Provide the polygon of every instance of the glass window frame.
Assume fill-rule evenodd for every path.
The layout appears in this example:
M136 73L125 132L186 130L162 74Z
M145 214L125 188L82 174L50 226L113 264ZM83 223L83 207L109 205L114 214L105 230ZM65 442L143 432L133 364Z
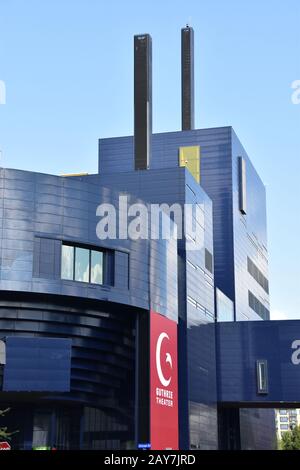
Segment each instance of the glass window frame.
M216 309L216 318L217 322L233 322L234 320L234 305L233 303L220 289L216 288L216 298L215 296L216 303L215 301Z
M260 359L256 361L257 381L257 393L260 395L265 395L269 393L268 384L268 364L266 359ZM262 372L262 371L264 371L264 378Z
M104 278L105 280L105 275L104 271L105 263L106 250L100 249L95 247L91 247L84 245L68 243L69 242L63 242L61 246L61 260L60 279L63 281L70 281L78 283L91 284L95 286L100 286L105 285ZM76 250L80 249L88 251L88 280L80 280L76 279ZM63 247L67 246L73 249L73 259L72 274L72 278L62 278L62 265ZM102 283L92 282L92 252L98 253L102 254Z
M75 280L74 279L75 260L75 246L63 243L62 242L61 255L61 263L60 276L62 280L71 281ZM69 277L63 277L62 273L63 269L63 253L64 247L67 247L72 249L72 277L68 278Z
M103 285L104 283L104 252L99 250L91 249L90 252L90 280L89 282L94 285ZM101 278L102 278L100 283L92 280L92 268L93 270L92 263L93 253L100 254L101 256L101 268L102 266Z
M87 248L80 246L75 246L74 257L74 281L79 282L90 283L90 250ZM87 272L88 270L87 280L83 279L79 279L77 278L79 262L78 264L79 254L79 253L84 254L85 257L87 254Z
M289 426L286 424L280 424L280 429L283 430L287 430L285 431L289 430Z

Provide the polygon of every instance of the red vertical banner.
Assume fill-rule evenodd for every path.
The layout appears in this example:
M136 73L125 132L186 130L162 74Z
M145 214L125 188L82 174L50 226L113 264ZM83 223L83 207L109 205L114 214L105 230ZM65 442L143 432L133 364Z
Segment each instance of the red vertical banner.
M150 435L151 449L156 450L162 450L169 449L178 450L178 372L177 349L177 323L151 310L150 323Z

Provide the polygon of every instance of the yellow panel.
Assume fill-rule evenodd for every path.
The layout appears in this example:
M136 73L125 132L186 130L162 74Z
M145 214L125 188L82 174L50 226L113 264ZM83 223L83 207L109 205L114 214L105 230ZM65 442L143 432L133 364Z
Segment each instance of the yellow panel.
M189 146L185 147L180 147L179 150L179 165L187 167L187 168L194 177L199 184L200 182L200 146Z

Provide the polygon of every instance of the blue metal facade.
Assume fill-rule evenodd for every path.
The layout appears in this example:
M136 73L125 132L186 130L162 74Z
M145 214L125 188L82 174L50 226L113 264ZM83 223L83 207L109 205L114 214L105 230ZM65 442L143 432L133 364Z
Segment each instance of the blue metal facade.
M235 320L258 320L263 318L256 312L264 312L264 319L268 319L269 305L269 294L248 270L249 259L255 265L257 272L267 280L268 276L268 258L266 234L266 199L265 188L250 160L231 127L195 130L154 134L152 138L152 156L150 170L159 169L169 174L172 181L171 169L179 166L179 148L187 146L200 146L200 184L213 203L213 238L214 268L214 285L234 302ZM204 411L206 404L213 402L215 398L212 380L213 372L210 381L208 371L214 371L214 353L210 347L202 352L202 361L205 356L210 366L197 363L195 356L196 347L192 347L189 353L188 363L191 377L198 377L196 381L189 384L190 422L190 444L196 447L207 444L207 448L212 448L216 439L216 423L212 409ZM133 171L133 137L121 137L121 138L101 139L99 143L99 173L105 175ZM260 420L271 429L273 419L267 410L240 412L241 430L247 430L246 434L241 436L241 445L247 447L246 435L250 435L253 424ZM246 169L247 214L242 214L239 208L239 185L238 162L240 157L245 159ZM192 321L202 321L200 314L187 313L188 336L196 337ZM190 271L190 263L183 263L179 264L182 270L179 274L179 299L184 273ZM209 344L214 344L214 333L210 332ZM205 437L201 436L201 429L206 429ZM201 382L199 370L204 374ZM199 327L199 337L204 335ZM197 265L197 255L193 263ZM194 340L194 345L202 343ZM199 411L204 404L203 413ZM250 306L250 294L253 300ZM194 401L194 396L198 396L198 400ZM179 312L182 307L179 301Z
M153 204L178 204L184 208L184 204L197 205L200 210L198 223L200 227L197 239L193 242L185 237L178 242L178 306L179 328L179 373L184 379L179 381L180 419L180 435L182 448L190 448L213 449L217 448L216 370L214 332L202 342L202 325L214 322L214 275L205 267L205 248L213 254L212 213L212 202L186 168L173 167L146 171L110 173L102 176L102 184L120 191L132 194L136 197ZM152 305L152 309L164 314L159 305Z
M179 147L200 145L201 158L200 163L200 184L213 202L214 264L216 286L235 303L236 320L255 320L260 318L254 310L250 308L248 290L269 310L269 295L248 272L247 265L247 257L251 258L264 276L268 279L268 259L266 225L266 195L264 186L231 126L222 128L205 129L157 134L153 134L153 153L150 167L164 169L178 167L178 157ZM121 138L103 139L99 141L99 173L106 174L131 170L133 166L133 137L122 137ZM238 157L242 157L246 160L247 196L247 215L240 213L238 202L239 198Z
M6 341L6 350L7 362L4 370L3 385L3 392L14 391L18 392L23 391L48 392L70 392L71 352L71 340L64 338L37 338L15 337L9 337Z
M260 321L225 323L217 324L218 362L218 396L222 403L235 403L272 406L272 404L280 406L280 402L284 402L286 406L299 404L300 398L299 392L300 382L300 364L298 359L300 342L295 346L294 342L300 338L300 325L298 320L289 320L285 321ZM266 393L259 393L257 387L257 360L267 360L267 369L268 385Z
M265 189L231 127L157 134L153 136L151 166L149 170L134 171L133 138L127 137L99 140L99 175L63 177L0 168L0 291L0 337L69 338L72 342L70 392L43 395L38 398L38 410L31 404L33 422L37 411L55 403L55 419L60 420L65 406L72 406L79 430L69 447L92 448L117 448L134 446L136 424L137 372L143 351L139 350L137 336L139 319L148 317L150 309L178 322L179 392L179 425L180 449L218 449L218 408L217 369L221 345L215 343L215 288L220 289L234 305L236 320L261 319L252 307L269 309L268 294L263 286L267 275ZM117 225L127 217L126 209L118 204L120 195L128 197L127 204L145 203L149 213L151 203L197 207L199 211L192 224L198 226L197 236L187 232L181 240L147 239L98 239L97 234L97 208L101 203L111 204L119 210ZM64 243L104 250L107 254L108 265L103 285L61 279L61 251ZM241 411L239 416L242 448L252 447L253 425L263 421L270 429L270 424L262 412ZM200 186L186 168L179 166L179 147L200 146ZM239 156L246 160L247 195L247 215L242 214L239 209ZM3 390L0 394L0 403L7 404L13 398ZM173 226L173 214L163 207L164 218ZM177 230L183 228L187 217L186 213ZM262 439L256 438L255 446L262 446Z
M208 129L154 134L152 138L152 152L151 169L169 169L179 166L179 147L199 145L201 153L200 168L200 178L202 187L213 202L214 257L214 270L215 284L230 298L234 301L234 276L233 253L233 223L232 200L231 127ZM99 173L108 174L115 172L127 171L133 168L133 137L122 137L121 138L101 139L99 143Z
M223 406L229 406L242 407L239 412L239 420L241 443L241 449L263 449L274 448L276 445L274 436L275 432L274 411L271 407L278 408L283 406L295 408L299 407L299 393L300 367L298 362L299 352L299 343L294 343L300 336L300 328L299 321L260 321L221 323L217 324L217 335L218 397ZM262 360L267 362L267 378L268 382L267 393L258 393L257 362ZM258 407L255 409L246 409L249 405Z
M156 257L159 250L158 245L162 244L166 247L167 241L158 239L151 243L147 240L99 240L96 233L96 228L99 221L96 211L99 204L109 203L118 208L119 194L114 189L104 187L102 176L72 177L62 177L16 170L0 169L1 206L0 211L1 235L0 242L1 254L0 277L0 289L4 291L17 291L70 296L114 302L149 309L149 293L150 289L158 303L166 305L168 298L168 311L171 318L177 319L177 288L175 280L177 256L167 258L167 251L164 256ZM114 250L114 282L100 286L60 279L60 255L62 242L77 243ZM155 259L153 277L150 279L149 263L150 258ZM129 270L124 264L124 253L130 253ZM166 249L176 252L176 242L170 241ZM164 277L162 290L157 282L151 284L153 280L162 278L161 272ZM130 196L127 204L132 204L137 201ZM169 280L166 273L166 262L172 263L168 268Z
M244 149L233 131L232 133L232 163L233 185L233 223L234 245L235 281L235 294L236 316L236 320L256 320L260 318L253 309L249 307L248 296L248 291L252 292L255 296L265 307L269 312L269 295L253 277L247 270L247 256L253 261L263 275L268 279L268 258L266 224L266 197L265 188ZM238 207L238 157L241 156L246 160L247 196L247 215L241 214Z
M65 393L46 393L37 397L27 388L26 402L29 415L22 423L27 426L15 438L15 447L30 448L34 441L34 421L50 413L54 429L61 429L57 444L64 448L115 448L134 447L135 433L136 349L136 327L140 317L148 314L151 306L161 313L177 321L178 310L177 281L177 240L99 240L96 233L99 218L96 214L97 206L102 203L118 205L118 192L103 186L100 176L67 178L15 170L1 169L0 185L1 197L1 210L0 336L10 342L14 337L41 338L69 338L72 342L71 373L71 390ZM61 279L61 256L62 242L93 248L101 248L109 254L108 259L112 260L110 276L100 285ZM23 411L13 395L4 391L0 379L0 401L3 407L12 405L22 415ZM4 368L7 382L12 351L7 347L8 363ZM69 406L75 421L66 423ZM21 380L22 373L15 372L15 381ZM129 196L128 205L136 202L136 198Z

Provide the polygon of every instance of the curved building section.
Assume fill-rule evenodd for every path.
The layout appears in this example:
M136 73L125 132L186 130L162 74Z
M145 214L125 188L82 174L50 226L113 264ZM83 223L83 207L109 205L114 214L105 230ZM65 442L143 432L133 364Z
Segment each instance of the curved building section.
M176 242L167 243L161 239L153 240L150 244L150 237L136 240L115 238L111 237L100 241L97 235L97 226L101 217L96 215L99 204L111 204L116 211L117 236L119 232L119 224L127 215L127 207L139 201L128 193L126 207L121 206L118 191L105 186L105 181L98 175L92 176L62 177L16 170L0 169L1 196L1 271L0 286L1 290L9 290L64 295L118 302L143 308L149 308L149 282L153 296L159 304L166 305L169 290L170 297L176 298L177 286L172 276L169 283L166 272L168 261L167 250L176 251ZM61 253L63 244L94 251L103 250L103 278L101 282L88 282L79 274L71 279L62 279ZM163 256L161 252L151 280L149 276L149 260L153 251L153 260L160 245L164 245ZM177 302L173 302L163 313L177 319ZM157 292L159 285L156 280L162 277L164 272L164 288ZM176 271L173 264L170 276Z
M44 296L24 293L14 294L6 292L1 294L0 313L0 334L2 338L15 337L19 339L21 351L26 353L27 349L22 343L23 338L70 338L72 343L70 393L55 393L23 391L19 393L26 402L27 415L30 409L30 419L18 424L19 432L13 440L14 447L23 448L26 434L30 434L32 425L44 416L44 427L33 433L33 447L56 444L60 448L78 449L82 438L82 448L108 448L112 447L122 448L134 445L135 352L135 327L137 311L131 308L107 303L81 299L72 299L61 296ZM0 395L1 409L11 406L13 415L15 410L24 413L24 406L20 406L16 393L1 392ZM21 358L19 368L15 352L12 360L7 350L8 358L6 367L14 369L14 381L21 381L14 386L15 391L24 387ZM61 421L60 415L69 412L70 420ZM37 370L35 375L37 383L43 371ZM51 388L51 377L47 374L47 387ZM48 428L47 422L50 415L54 424ZM64 427L65 431L60 430L55 437L55 428ZM48 439L43 439L43 434L48 433ZM52 432L53 438L49 439Z
M138 437L135 431L141 410L145 406L149 389L149 377L137 374L139 368L147 369L149 351L143 351L142 337L149 334L149 314L151 308L177 323L177 239L164 239L161 235L151 241L149 223L145 238L134 239L118 237L121 221L127 217L127 207L122 207L118 192L104 184L99 175L71 177L62 177L1 168L1 213L0 336L6 343L6 364L0 365L0 409L10 407L11 411L6 418L9 429L16 428L18 415L22 417L13 441L13 448L26 449L53 446L63 449L106 449L135 448ZM99 239L100 204L116 208L117 237ZM69 359L66 345L59 343L58 339L70 341L69 370L63 371L60 361ZM143 204L148 214L149 207L142 201L127 193L127 205ZM166 214L161 214L173 231L177 228ZM64 373L69 374L69 386L60 378ZM66 348L62 356L60 348Z

